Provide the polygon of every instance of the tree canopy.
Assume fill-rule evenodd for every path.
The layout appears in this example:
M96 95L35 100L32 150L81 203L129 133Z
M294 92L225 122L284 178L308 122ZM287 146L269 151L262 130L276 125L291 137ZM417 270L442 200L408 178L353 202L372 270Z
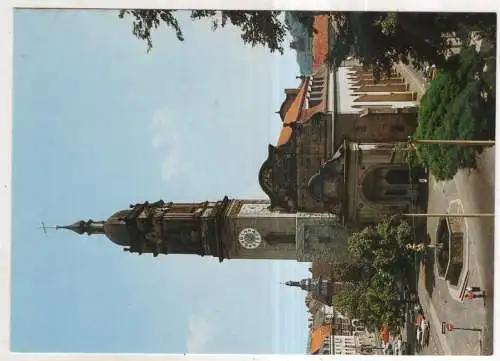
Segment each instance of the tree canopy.
M252 46L252 47L260 45L268 48L272 53L276 51L283 55L284 49L283 45L286 39L287 29L286 24L279 18L281 11L241 11L233 10L229 11L201 10L192 10L190 16L193 21L207 19L211 21L211 30L216 30L224 27L229 23L240 29L243 42ZM133 19L133 25L132 32L137 38L146 42L148 52L153 46L152 36L153 32L161 26L169 27L174 30L179 41L184 41L184 35L177 19L175 10L147 9L125 9L119 11L119 17L131 16ZM308 26L312 26L312 18L313 14L299 13L297 15L298 19Z
M492 42L496 42L496 13L429 13L407 12L335 12L331 14L336 22L337 34L334 47L331 53L331 61L338 65L349 56L356 56L365 67L373 69L375 77L379 77L384 74L388 74L394 64L400 61L406 64L411 63L418 68L422 68L426 64L434 64L439 67L444 65L453 45L452 40L448 35L460 38L467 37L470 31L476 31L480 37L486 38Z
M414 266L412 255L405 246L413 241L413 231L407 221L397 216L394 216L383 220L378 224L369 226L358 232L353 233L348 240L348 249L354 262L344 262L334 265L332 272L332 278L336 281L344 282L344 286L332 299L334 307L347 316L364 320L368 327L377 328L391 324L399 324L403 321L402 305L400 297L401 286L408 274Z
M494 139L495 121L495 67L490 62L490 56L477 51L474 47L468 47L459 54L450 57L442 72L432 82L421 100L415 139ZM451 180L459 168L474 168L476 164L476 155L483 150L478 147L465 147L450 145L419 145L417 147L417 154L420 160L438 180Z

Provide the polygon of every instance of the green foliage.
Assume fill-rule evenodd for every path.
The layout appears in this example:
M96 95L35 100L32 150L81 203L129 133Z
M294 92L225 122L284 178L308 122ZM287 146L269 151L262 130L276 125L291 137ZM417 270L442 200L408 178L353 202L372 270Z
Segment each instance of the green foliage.
M369 263L347 262L342 262L340 263L334 263L332 269L332 280L335 282L366 282L370 280L375 271L373 267Z
M491 72L495 70L494 66L483 72L485 66L490 60L482 54L477 53L474 47L470 47L450 58L444 69L431 83L427 91L421 99L417 128L414 137L416 139L461 139L465 140L480 139L492 139L494 135L495 111L494 107L495 99L495 86ZM417 149L417 154L420 160L438 180L448 180L453 178L459 168L475 168L477 154L483 150L479 147L446 145L438 145L418 144Z
M190 16L193 21L207 19L211 21L211 30L216 30L224 27L229 23L241 30L241 37L244 43L254 47L258 45L265 46L272 52L278 51L282 55L284 51L283 44L286 39L286 25L278 18L281 13L280 11L236 11L192 10ZM125 9L120 11L118 17L123 18L130 15L133 19L132 28L133 35L146 42L148 52L153 48L152 35L153 31L162 26L168 27L174 30L179 41L184 41L184 36L179 23L175 15L176 10L148 9ZM311 18L301 15L306 24L311 22Z
M427 64L436 64L439 68L446 63L446 58L452 45L447 35L453 34L463 38L467 42L470 31L477 31L479 36L490 40L496 40L496 13L443 13L391 12L334 12L332 15L337 24L338 32L335 47L331 54L333 63L339 64L349 56L356 56L365 67L373 69L376 78L389 73L395 63L402 62L406 64L411 63L420 70Z
M333 280L344 282L345 287L333 297L333 306L347 316L364 320L369 328L377 328L387 325L394 325L401 324L403 317L400 295L401 284L414 267L411 253L404 247L413 241L413 230L407 221L397 216L382 220L378 225L369 226L351 235L348 242L348 249L353 258L354 262L350 263L340 263L333 266Z

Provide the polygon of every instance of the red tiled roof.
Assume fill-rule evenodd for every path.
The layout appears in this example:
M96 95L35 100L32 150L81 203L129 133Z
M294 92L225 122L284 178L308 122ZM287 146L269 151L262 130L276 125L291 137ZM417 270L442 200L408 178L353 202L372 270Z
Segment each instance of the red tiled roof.
M330 277L333 267L331 263L325 262L312 262L311 267L311 272L313 276L317 276Z
M309 350L309 354L313 354L319 350L325 339L327 337L331 334L331 330L329 326L327 325L323 325L313 330L311 336L311 340Z
M307 81L303 80L295 98L286 112L283 118L283 124L288 125L296 122L299 118L307 88L306 89ZM277 146L281 145L286 144L290 137L292 133L292 127L284 126L281 131L278 139Z
M328 53L329 39L328 35L329 23L329 15L317 15L314 17L314 21L313 25L315 32L313 32L312 49L313 71L315 71L325 63Z

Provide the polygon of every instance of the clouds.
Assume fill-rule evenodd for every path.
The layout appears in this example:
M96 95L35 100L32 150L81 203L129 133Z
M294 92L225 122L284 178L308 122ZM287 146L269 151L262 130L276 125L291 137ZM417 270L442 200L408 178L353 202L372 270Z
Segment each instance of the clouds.
M186 342L187 344L187 353L192 354L204 354L211 353L211 348L212 342L215 338L216 330L215 323L210 320L207 316L198 315L190 316L188 326L188 334Z
M182 135L179 127L175 124L175 120L165 108L154 112L150 126L152 135L151 142L152 146L162 157L160 173L163 180L168 181L182 173L188 169L188 161L183 155L183 150Z

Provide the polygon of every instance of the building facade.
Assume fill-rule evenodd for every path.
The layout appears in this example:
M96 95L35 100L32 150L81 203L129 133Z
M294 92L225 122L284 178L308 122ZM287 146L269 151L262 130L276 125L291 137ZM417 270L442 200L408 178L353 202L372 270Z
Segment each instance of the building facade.
M80 221L68 226L57 227L71 230L79 234L105 234L111 241L120 246L127 252L139 254L149 253L156 257L160 254L191 254L217 257L221 262L225 259L273 259L311 261L317 252L333 252L328 246L332 239L346 239L344 228L336 222L332 215L312 214L300 212L294 213L272 210L270 202L265 200L242 200L225 198L217 202L177 203L160 201L152 203L148 202L130 205L129 209L120 210L104 221ZM339 256L346 252L339 249Z
M307 292L311 295L312 299L321 302L322 304L331 306L333 294L334 286L330 279L319 276L320 277L306 278L299 281L288 281L285 283L287 286L299 288Z
M337 220L349 229L356 229L378 221L385 215L410 211L418 196L418 179L425 176L421 169L409 167L399 156L398 148L415 131L417 115L416 93L411 91L405 80L396 72L376 82L371 73L355 66L332 69L324 63L310 77L301 77L298 89L287 89L279 112L283 126L276 145L270 145L267 158L262 165L259 175L260 185L271 201L271 207L291 212L326 213L333 214Z
M81 234L103 234L126 251L137 254L192 254L217 257L221 262L225 259L277 259L309 262L326 260L331 262L344 261L349 257L347 250L347 237L351 230L376 221L384 215L400 211L408 211L418 191L412 185L417 172L394 157L394 145L412 133L416 119L414 95L399 74L395 73L378 83L371 74L355 66L332 69L326 61L329 47L328 17L315 17L315 23L321 31L312 39L313 75L300 77L298 89L285 89L285 98L279 111L282 127L277 144L268 146L268 156L258 172L258 180L268 200L224 199L217 201L179 203L159 201L131 205L128 209L118 211L105 221L82 221L63 227Z

